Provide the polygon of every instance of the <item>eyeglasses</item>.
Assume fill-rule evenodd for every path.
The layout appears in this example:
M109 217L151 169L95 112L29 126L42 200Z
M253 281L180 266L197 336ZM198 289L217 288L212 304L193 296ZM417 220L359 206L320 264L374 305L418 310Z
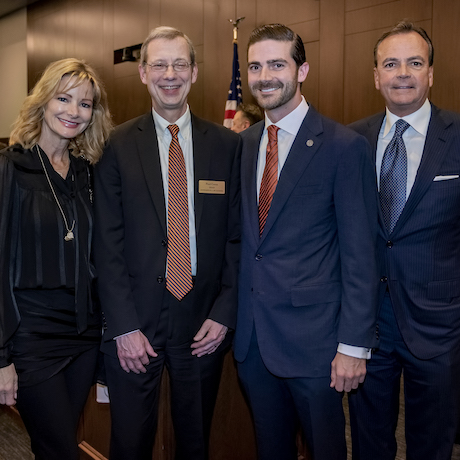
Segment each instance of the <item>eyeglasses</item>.
M169 67L171 66L175 72L181 72L185 71L189 69L191 65L191 63L183 61L179 61L172 64L158 63L150 63L144 62L144 64L150 67L153 71L161 73L162 72L166 72Z

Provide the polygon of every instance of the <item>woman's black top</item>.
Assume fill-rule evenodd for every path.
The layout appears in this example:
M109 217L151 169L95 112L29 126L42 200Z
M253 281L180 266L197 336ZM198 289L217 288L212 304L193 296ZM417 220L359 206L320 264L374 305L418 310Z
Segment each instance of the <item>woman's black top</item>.
M0 151L0 368L11 362L11 351L16 340L15 335L20 337L21 299L27 299L27 315L41 325L51 318L55 324L62 323L54 309L47 313L41 306L69 302L61 300L71 295L71 317L68 332L76 337L83 338L89 326L93 343L100 331L98 309L93 306L91 291L94 277L94 270L91 260L92 229L93 225L91 180L89 165L83 158L76 158L70 155L70 168L65 180L52 167L46 154L41 150L41 155L56 195L70 227L75 219L74 239L68 242L64 238L68 231L45 174L38 155L38 145L32 149L25 149L18 144ZM36 314L30 307L30 300L36 293L40 298ZM51 302L42 302L48 295L58 300ZM52 332L53 326L46 328Z

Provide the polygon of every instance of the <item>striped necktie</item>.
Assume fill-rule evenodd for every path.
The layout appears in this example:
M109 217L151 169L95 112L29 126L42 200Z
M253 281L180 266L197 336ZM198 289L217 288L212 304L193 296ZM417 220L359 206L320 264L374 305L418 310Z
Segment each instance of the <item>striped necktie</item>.
M277 133L280 128L274 125L271 125L267 128L268 132L268 140L266 156L266 163L262 178L259 196L259 205L258 209L259 221L259 235L262 235L273 196L278 180L278 148Z
M193 285L192 279L189 234L189 216L186 169L183 153L179 143L178 137L179 127L176 125L169 125L168 128L172 135L172 138L169 149L168 172L168 234L167 257L167 268L166 287L178 300L182 300L185 295L192 289Z

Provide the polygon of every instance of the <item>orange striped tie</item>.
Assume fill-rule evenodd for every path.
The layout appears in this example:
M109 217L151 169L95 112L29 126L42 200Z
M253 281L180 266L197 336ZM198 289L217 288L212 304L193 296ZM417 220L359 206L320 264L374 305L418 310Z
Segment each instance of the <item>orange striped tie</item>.
M167 268L166 287L178 300L182 300L185 295L192 289L193 285L192 280L189 235L189 215L188 204L187 181L185 163L183 153L179 143L178 137L179 127L176 125L169 125L168 128L172 135L169 151L168 174L168 234L167 257Z
M273 196L278 180L278 150L277 133L280 128L274 125L270 125L268 128L268 139L265 168L263 173L259 196L259 206L258 210L259 218L259 234L262 235Z

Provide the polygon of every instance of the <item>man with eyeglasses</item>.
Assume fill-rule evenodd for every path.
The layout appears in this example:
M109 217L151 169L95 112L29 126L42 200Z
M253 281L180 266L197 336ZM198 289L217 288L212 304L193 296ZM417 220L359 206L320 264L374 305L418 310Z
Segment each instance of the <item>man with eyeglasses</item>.
M151 32L142 46L139 73L151 96L153 111L119 126L113 133L95 174L95 196L97 223L95 241L99 288L105 323L103 350L111 405L112 428L110 459L151 460L157 423L160 382L164 366L168 369L171 385L171 409L176 441L176 459L203 460L208 458L208 440L224 355L230 340L229 330L234 328L237 297L236 289L240 240L239 215L239 181L240 137L226 128L198 118L190 112L187 99L192 84L196 81L198 72L193 45L186 35L171 27L159 27Z

